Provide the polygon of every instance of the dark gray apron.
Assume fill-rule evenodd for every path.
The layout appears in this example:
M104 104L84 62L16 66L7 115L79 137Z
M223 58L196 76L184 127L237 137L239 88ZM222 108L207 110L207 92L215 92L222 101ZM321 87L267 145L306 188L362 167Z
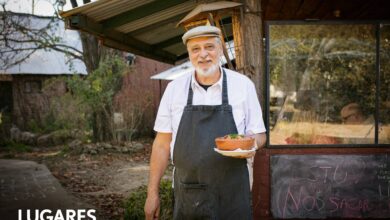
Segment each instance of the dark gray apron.
M228 104L227 78L224 70L223 72L222 105L209 106L203 105L192 105L193 93L190 83L188 98L179 126L174 148L173 159L175 168L174 177L174 193L175 197L174 212L174 219L178 220L207 219L224 219L240 220L251 219L252 213L250 203L250 189L247 165L246 160L222 156L213 150L215 143L214 138L232 133L237 133L237 131L232 112L232 106Z

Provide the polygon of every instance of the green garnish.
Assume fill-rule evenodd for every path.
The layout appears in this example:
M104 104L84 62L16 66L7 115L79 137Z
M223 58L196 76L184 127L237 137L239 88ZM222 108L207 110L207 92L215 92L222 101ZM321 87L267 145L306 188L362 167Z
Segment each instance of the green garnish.
M243 136L245 135L234 134L230 134L228 135L230 139L237 139L245 137Z

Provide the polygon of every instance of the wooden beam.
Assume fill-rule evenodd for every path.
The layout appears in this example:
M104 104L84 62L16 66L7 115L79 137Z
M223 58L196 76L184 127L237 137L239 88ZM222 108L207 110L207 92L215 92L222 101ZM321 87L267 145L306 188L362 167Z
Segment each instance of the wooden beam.
M177 56L177 61L179 61L183 59L188 58L188 53L184 53L184 54Z
M155 48L165 48L172 45L179 43L182 43L182 35L178 36L176 36L172 38L166 40L153 45L151 45Z
M104 30L105 29L113 29L120 26L125 24L139 19L166 9L179 4L186 2L185 0L159 0L141 6L129 11L120 14L106 20L102 22Z
M108 44L107 42L114 47L118 49L124 50L143 56L168 63L173 63L177 60L177 56L166 51L155 48L151 45L120 32L113 30L108 31L104 31L102 25L93 21L84 15L74 15L66 19L67 27L73 29L81 30L92 34L98 37Z
M148 58L165 63L171 64L174 65L176 61L176 58L174 61L170 59L163 57L156 56L149 53L145 53L145 51L142 51L129 46L110 39L103 39L103 44L108 47L114 48L119 50L126 51Z
M178 20L186 15L188 13L185 13L178 16L176 16L172 18L146 27L126 34L129 35L139 35L157 28L162 26L163 25L173 22L177 23ZM155 48L159 48L162 49L178 43L182 42L182 35L178 36L176 36L161 42L151 45ZM231 17L227 17L221 20L221 22L225 25L233 23ZM223 36L229 41L233 39L233 37L231 36Z
M181 14L165 20L161 21L159 21L151 25L145 26L147 27L140 28L136 30L129 32L126 33L129 35L135 36L138 35L143 34L147 32L150 32L161 27L165 25L172 25L172 29L175 29L178 22L182 18L187 14L189 14L186 12Z

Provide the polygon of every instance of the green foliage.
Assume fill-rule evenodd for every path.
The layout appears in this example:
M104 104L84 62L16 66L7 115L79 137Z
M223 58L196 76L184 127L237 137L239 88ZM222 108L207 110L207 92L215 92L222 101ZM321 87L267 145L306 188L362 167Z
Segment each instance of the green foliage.
M0 145L4 142L8 141L10 134L10 129L12 125L11 115L7 113L1 112L0 113Z
M105 109L106 105L111 105L115 94L120 88L126 65L122 59L118 57L114 57L101 61L98 69L97 69L86 77L81 78L75 75L67 81L69 87L72 93L76 96L80 97L82 101L92 109L96 110L99 109Z
M111 128L109 123L112 118L112 104L114 96L120 89L123 76L126 71L126 65L121 57L111 56L106 59L101 61L99 67L93 72L86 76L73 75L72 77L60 77L50 80L45 81L44 90L50 91L49 94L56 93L56 87L62 86L65 82L69 90L65 94L61 94L56 97L51 97L47 111L41 120L31 120L28 124L29 130L35 133L51 133L55 131L80 131L78 137L84 139L90 139L87 136L91 134L91 130L96 127L96 123L101 123L100 128Z
M125 204L125 213L124 220L138 220L145 219L144 210L144 205L146 200L147 190L147 186L141 186L130 195ZM173 211L173 205L172 201L173 195L172 182L167 180L162 180L160 186L160 218L158 219L165 220L172 219Z
M114 139L113 119L113 101L115 94L121 89L123 75L127 72L125 63L119 56L107 56L107 59L101 61L98 68L86 77L74 76L67 81L70 90L73 96L77 97L90 109L86 113L87 121L89 122L89 126L93 132L93 137L94 141L110 141Z
M28 122L28 130L35 133L42 134L50 133L55 131L62 130L72 130L76 129L81 130L88 129L87 123L86 112L88 108L78 97L74 96L69 93L56 97L53 97L48 107L48 112L46 113L41 121L39 121L32 119Z
M31 147L21 143L17 143L12 141L8 141L4 143L3 142L4 147L10 152L32 152L32 148Z
M61 153L60 151L59 156L63 157L64 156L70 153L71 152L71 148L67 145L66 145L61 149Z

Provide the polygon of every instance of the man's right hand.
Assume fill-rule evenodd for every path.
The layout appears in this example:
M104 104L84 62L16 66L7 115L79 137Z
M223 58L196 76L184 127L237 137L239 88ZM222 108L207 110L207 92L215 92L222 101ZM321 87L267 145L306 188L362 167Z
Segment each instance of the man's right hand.
M144 209L145 215L145 219L148 220L152 220L159 219L160 207L160 201L159 196L148 196L145 203Z
M170 143L172 139L172 133L162 133L158 132L153 143L152 152L150 162L150 168L149 181L147 193L147 197L144 208L145 216L145 220L153 220L159 218L160 208L159 188L160 184L161 177L162 177L167 166L168 166L170 150Z

